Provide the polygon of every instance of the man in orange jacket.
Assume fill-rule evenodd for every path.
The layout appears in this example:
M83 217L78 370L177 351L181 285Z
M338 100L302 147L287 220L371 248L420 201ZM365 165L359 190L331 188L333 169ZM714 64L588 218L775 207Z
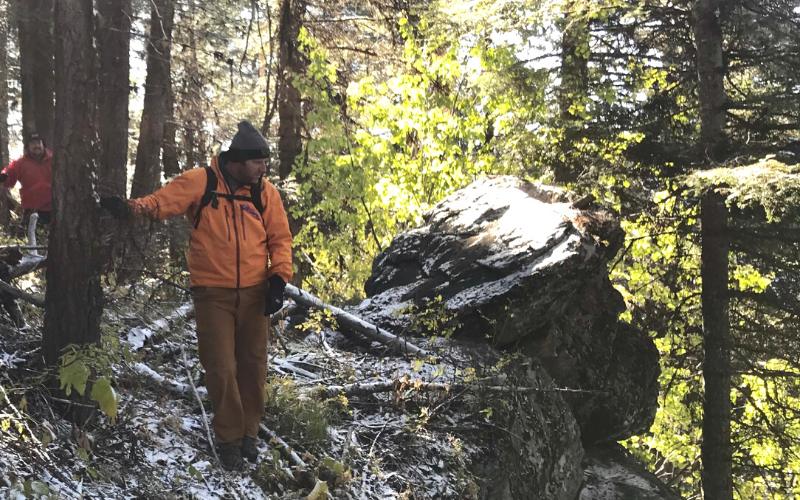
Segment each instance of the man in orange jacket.
M45 225L49 224L51 212L52 152L46 148L43 139L34 132L25 137L24 154L0 172L0 181L5 189L12 189L19 181L21 185L20 194L22 207L24 211L24 220L26 224L29 217L35 210L39 215L39 223Z
M185 214L193 227L190 238L189 265L200 360L206 371L206 384L214 412L212 422L222 465L229 470L241 469L244 457L254 463L258 454L256 439L265 404L264 386L266 381L269 316L282 308L284 287L292 276L291 250L292 239L286 214L277 189L262 177L267 171L268 143L250 122L242 121L229 149L213 159L210 168L188 170L152 195L127 201L117 197L101 197L101 206L119 219L128 219L133 212L158 221Z

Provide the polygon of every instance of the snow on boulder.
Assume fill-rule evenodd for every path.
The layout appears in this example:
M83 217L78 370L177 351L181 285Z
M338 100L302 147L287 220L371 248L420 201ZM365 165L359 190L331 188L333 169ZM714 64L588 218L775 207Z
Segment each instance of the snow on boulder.
M584 444L621 440L649 429L657 407L659 365L657 348L647 335L617 320L625 306L620 294L610 285L607 265L621 247L625 236L612 214L595 206L583 211L572 207L578 195L556 188L541 186L510 176L482 179L448 197L424 215L424 225L401 234L374 260L372 274L364 287L369 297L355 313L398 334L408 331L410 317L398 313L407 303L422 305L439 295L461 323L456 335L475 338L489 338L492 345L507 350L519 350L539 359L559 386L581 390L565 396L579 424Z
M593 448L586 451L583 464L584 468L584 482L577 500L679 500L683 498L673 492L653 474L647 470L632 457L620 445L612 445L607 447Z

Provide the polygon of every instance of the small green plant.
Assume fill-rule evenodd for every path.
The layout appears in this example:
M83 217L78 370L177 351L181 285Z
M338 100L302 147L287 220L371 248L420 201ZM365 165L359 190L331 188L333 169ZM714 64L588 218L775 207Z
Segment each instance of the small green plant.
M328 456L325 456L322 461L321 467L319 475L328 482L333 482L333 484L338 485L344 484L352 480L352 472L350 467L345 464L334 459Z
M19 494L18 496L11 495L10 498L16 498L20 495L26 499L35 500L57 500L63 497L57 492L52 492L48 484L30 478L24 481L20 481L16 478L13 477L10 491Z
M302 395L294 382L289 378L274 378L268 382L265 388L267 406L275 409L274 413L278 419L278 431L295 435L315 444L321 444L325 442L328 436L327 432L331 422L338 415L340 407L344 404L339 397L321 401L316 398Z
M413 303L394 312L395 315L401 315L405 314L409 316L411 320L411 324L409 330L419 335L429 337L432 342L441 336L448 339L453 335L462 324L456 321L457 315L455 311L450 310L440 294L420 306Z
M318 334L324 329L338 330L337 320L331 311L327 309L316 309L311 311L307 321L299 325L298 328L304 331L310 331Z
M74 388L81 396L85 393L87 386L93 377L90 398L99 403L101 409L113 422L116 416L119 397L111 386L114 376L112 365L119 363L123 357L128 358L130 354L127 347L123 348L121 355L119 341L114 335L103 335L100 345L81 345L71 344L67 346L58 366L58 373L61 389L69 396Z
M264 491L268 493L279 493L282 498L291 498L289 492L300 487L297 481L281 464L281 453L276 449L272 449L271 460L261 460L252 474L253 481Z

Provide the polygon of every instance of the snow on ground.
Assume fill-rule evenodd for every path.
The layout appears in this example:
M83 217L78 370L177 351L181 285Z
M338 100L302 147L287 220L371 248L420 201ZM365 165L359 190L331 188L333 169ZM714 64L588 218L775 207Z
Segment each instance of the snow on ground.
M176 314L160 316L177 320L139 326L124 337L137 359L122 361L115 368L119 412L114 423L96 410L82 433L64 419L67 406L40 386L25 391L30 432L25 431L26 442L12 429L0 431L0 498L18 498L26 489L30 498L49 498L35 493L47 485L54 498L175 499L246 499L305 498L319 479L327 481L333 498L386 499L407 498L412 491L417 498L458 498L470 482L469 464L479 447L457 437L449 428L475 426L474 417L440 393L417 393L408 386L403 390L323 403L315 402L314 391L319 386L395 380L454 382L457 374L450 368L395 357L384 345L355 340L328 329L321 335L292 329L292 321L286 322L283 335L291 352L288 356L273 340L270 355L270 387L274 390L259 443L261 455L258 465L247 464L242 472L227 473L218 466L210 446L205 422L212 417L197 357L193 324L187 320L187 306L180 306ZM35 347L38 333L33 329L22 338L14 331L0 327L0 366L3 387L15 387L37 372ZM322 413L323 433L312 438L312 426ZM285 450L267 432L283 439L293 449ZM9 396L18 407L22 392ZM204 401L205 419L197 402L197 395ZM48 444L35 443L46 435L53 437ZM298 467L291 454L305 463L305 468Z

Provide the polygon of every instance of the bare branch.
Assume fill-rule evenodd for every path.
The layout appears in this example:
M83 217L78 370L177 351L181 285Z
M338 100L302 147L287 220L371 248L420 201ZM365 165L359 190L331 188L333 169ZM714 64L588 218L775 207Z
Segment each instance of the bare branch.
M287 285L285 291L287 296L291 298L301 305L307 307L321 307L331 312L337 320L338 324L347 329L354 331L371 339L392 347L404 353L409 353L424 357L428 355L426 351L420 348L404 339L401 339L385 330L365 321L334 306L324 303L319 299L310 294L291 285Z

